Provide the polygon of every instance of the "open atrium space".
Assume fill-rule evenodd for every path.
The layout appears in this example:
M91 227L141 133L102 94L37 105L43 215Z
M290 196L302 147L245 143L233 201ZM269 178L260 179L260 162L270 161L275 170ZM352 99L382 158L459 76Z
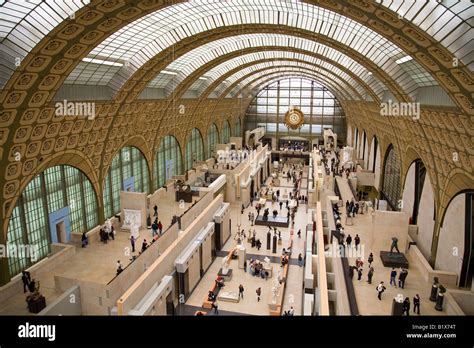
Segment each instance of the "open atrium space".
M196 333L210 329L227 343L233 337L245 338L234 327L260 339L277 340L288 329L318 327L319 333L336 329L340 319L349 321L337 329L342 341L374 331L375 339L384 336L416 344L436 337L438 343L454 344L470 333L474 311L474 19L474 2L463 0L0 0L0 328L0 343L24 343L34 337L65 343L91 330L132 332L135 337L152 326L164 334L179 325ZM194 343L192 335L181 334L183 342ZM297 337L312 334L303 330Z

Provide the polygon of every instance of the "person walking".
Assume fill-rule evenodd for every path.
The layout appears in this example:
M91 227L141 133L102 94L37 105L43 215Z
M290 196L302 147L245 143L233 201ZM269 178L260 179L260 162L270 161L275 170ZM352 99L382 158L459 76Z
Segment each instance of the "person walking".
M301 253L299 253L298 258L298 264L301 268L302 267L304 263L303 262L303 258Z
M156 204L153 209L154 209L154 213L153 216L158 216L158 207Z
M413 307L414 313L418 313L416 314L420 315L420 298L419 294L416 294L413 299Z
M299 229L297 233L298 238L301 238L301 229Z
M146 239L144 239L142 244L142 248L141 251L144 252L146 250L147 246L147 244Z
M374 268L372 267L369 268L368 277L368 281L366 281L370 284L372 284L372 279L374 272Z
M218 306L215 300L213 303L212 301L211 308L212 309L214 309L214 314L218 315L219 314L218 311Z
M161 222L160 220L157 225L160 237L162 234L162 232L163 226Z
M243 294L244 296L244 288L242 284L240 284L239 287L239 300L241 296L242 300L244 298Z
M402 315L406 313L407 316L409 316L410 306L410 301L409 297L406 297L403 303L403 311Z
M248 216L249 221L251 221L251 211L250 213L249 211Z
M363 270L361 266L359 269L358 267L358 281L361 281L362 276L363 272Z
M279 203L280 210L282 210L283 204L283 203L281 200Z
M369 258L368 256L369 269L371 266L372 261L373 263L373 253L370 253Z
M390 285L394 285L393 286L397 287L396 284L396 279L397 273L395 269L396 268L392 268L392 270L390 274Z
M244 272L247 272L247 262L245 259L244 263L243 267L244 265Z
M347 247L350 247L352 242L352 238L350 234L349 233L346 239L346 243Z
M385 291L386 287L384 286L384 282L382 281L377 285L376 289L378 293L378 299L381 300L381 296L384 291Z
M261 290L260 286L259 289L258 287L256 291L257 297L257 301L260 302Z
M135 243L136 241L134 236L133 235L130 237L130 241L132 249L132 253L136 252L135 251Z
M402 268L400 272L398 280L399 286L400 288L404 289L404 287L407 275L408 275L408 271L406 269Z
M357 251L358 249L358 247L360 243L360 238L357 233L355 239L354 237L355 247Z

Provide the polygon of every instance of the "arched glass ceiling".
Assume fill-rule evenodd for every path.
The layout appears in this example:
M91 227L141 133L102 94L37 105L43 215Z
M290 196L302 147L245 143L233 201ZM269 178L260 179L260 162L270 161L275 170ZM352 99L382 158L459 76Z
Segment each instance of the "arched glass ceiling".
M331 76L325 71L310 64L298 62L290 61L285 61L278 64L276 64L273 62L268 62L256 64L238 71L238 72L234 74L226 79L226 83L222 83L217 87L216 87L215 91L219 96L228 86L233 84L243 77L249 74L263 69L272 68L278 69L282 66L288 67L288 66L306 69L306 70L311 71L327 78L328 79L333 81L344 88L352 97L351 99L360 99L357 95L354 87L342 76ZM263 71L256 74L263 74L268 73L268 69ZM358 93L363 95L364 91L363 90ZM245 80L242 81L242 85L245 85Z
M325 45L309 40L286 35L276 34L248 34L217 40L203 45L178 58L165 68L165 73L160 73L149 83L148 87L157 88L164 88L170 93L178 83L182 81L194 71L209 62L230 52L236 52L251 47L260 47L265 46L280 47L284 47L290 50L294 48L309 51L335 61L341 65L352 71L368 84L369 84L377 94L381 90L386 90L386 87L377 79L368 74L368 70L348 56L342 53ZM197 80L195 85L190 89L200 89L199 85L207 85L218 78L226 71L235 65L238 58L227 61L207 72L203 78ZM279 52L268 52L266 56L271 55L278 56ZM178 73L172 76L169 72ZM336 69L331 66L330 70ZM325 63L327 67L331 64Z
M280 53L280 57L271 57L271 61L255 64L249 67L249 70L245 69L242 69L226 78L226 81L233 83L240 77L241 71L252 71L254 66L259 68L270 67L278 67L282 65L286 65L295 63L299 66L304 66L308 68L312 68L315 72L318 72L327 77L335 81L342 80L345 85L347 83L351 86L361 95L367 94L367 90L355 80L346 73L337 68L336 67L332 73L325 70L327 68L322 65L322 68L309 64L301 64L304 62L312 63L319 66L320 61L309 56L300 56L298 61L291 61L296 58L294 53L290 52L276 52ZM235 69L247 63L251 63L259 60L255 57L261 56L264 60L267 52L262 52L249 55L251 57L242 57L241 65L236 61Z
M190 90L196 90L198 95L200 95L214 82L232 70L249 63L265 59L273 59L277 60L284 59L289 60L293 59L302 61L306 61L320 66L331 71L338 76L345 76L361 94L366 94L367 90L357 81L356 81L345 72L331 64L311 56L306 55L289 51L264 51L256 53L252 53L240 56L227 61L217 66L195 82L190 88ZM381 98L385 88L380 84L377 85L374 79L365 72L366 77L369 81L369 87Z
M0 0L0 51L2 54L0 69L0 86L4 86L16 68L16 59L22 60L41 40L59 24L90 2L89 0L48 1L38 0L16 0L10 1Z
M273 67L271 64L265 63L254 65L248 68L240 70L237 74L233 75L233 80L226 80L217 87L211 94L218 97L226 97L239 94L240 88L256 78L274 73L288 72L290 71L296 74L303 74L310 75L318 80L318 81L343 99L360 99L352 89L348 85L342 81L336 81L319 72L315 71L314 67L310 65L301 64L294 62L288 62L287 64L280 66ZM240 82L240 87L235 84L237 81ZM228 90L232 85L232 93Z
M472 1L455 0L431 1L407 0L375 0L382 5L390 9L395 12L405 20L411 22L439 42L472 70L474 70L474 61L472 55L472 40L474 33L472 25L473 7Z
M16 67L15 58L23 59L33 48L43 38L54 28L72 14L88 4L90 0L47 1L38 0L0 0L0 51L7 57L0 61L0 86L3 86L12 74ZM452 53L472 70L474 70L474 63L471 55L473 31L471 22L473 5L468 1L430 1L408 0L376 0L380 5L390 9L400 15L405 20L413 23L440 42ZM269 5L281 11L293 10L296 6L292 1L279 3L274 1ZM91 70L100 70L99 76L109 73L112 77L119 69L115 67L106 71L91 63ZM207 0L201 5L196 5L196 1L190 2L187 6L195 6L195 12L208 10L202 7L212 1ZM251 11L254 5L248 1L248 5L241 8L245 11ZM116 47L124 43L113 39L109 41ZM209 10L218 15L222 10L217 10L213 4ZM230 1L224 1L220 6L227 7ZM186 26L175 31L182 32L188 30ZM77 76L85 69L83 65L75 75ZM102 79L97 79L97 83L101 83ZM314 10L308 10L310 15ZM151 44L152 39L145 44ZM146 29L146 24L141 27ZM149 35L149 30L144 36ZM171 12L176 13L176 9ZM171 21L167 21L168 26Z
M89 54L88 58L127 63L114 74L117 67L98 64L89 62L78 65L68 83L107 83L116 90L139 68L158 53L187 37L220 27L247 24L272 24L304 29L327 37L355 50L365 57L371 60L387 73L410 95L419 85L394 61L407 55L394 44L372 30L348 18L328 10L301 2L265 0L257 0L209 1L183 2L146 15L124 27L106 39ZM417 63L413 63L422 73L424 69ZM94 76L96 71L101 77Z

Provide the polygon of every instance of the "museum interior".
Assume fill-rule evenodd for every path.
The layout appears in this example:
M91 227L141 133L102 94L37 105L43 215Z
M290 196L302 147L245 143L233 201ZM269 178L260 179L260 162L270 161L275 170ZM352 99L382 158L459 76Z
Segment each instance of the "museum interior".
M462 316L474 314L474 97L473 5L472 1L356 0L193 0L66 0L4 0L0 2L0 191L0 315L43 316L358 316Z

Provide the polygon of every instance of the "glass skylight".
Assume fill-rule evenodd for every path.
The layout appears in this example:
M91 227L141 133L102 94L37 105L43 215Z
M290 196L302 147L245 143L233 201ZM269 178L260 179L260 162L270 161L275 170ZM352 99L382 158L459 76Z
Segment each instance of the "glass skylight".
M371 60L381 69L394 78L407 93L411 93L418 87L415 81L394 62L393 57L403 53L398 47L370 29L352 20L331 11L307 3L269 0L234 0L230 1L217 1L187 2L174 5L147 15L131 23L110 36L89 54L90 59L100 55L101 59L128 61L131 73L164 49L187 37L219 27L246 24L275 24L303 29L329 37L357 51L366 58ZM116 90L123 85L129 74L120 72L109 82L109 86ZM83 68L80 74L87 74L90 70ZM69 83L76 82L68 78Z
M178 58L169 65L166 69L180 71L179 77L171 79L160 74L149 83L148 87L155 88L165 88L169 95L176 85L201 66L225 54L232 52L237 52L248 47L275 46L289 49L297 48L318 54L335 61L361 77L378 94L382 94L386 88L381 82L374 78L369 78L366 74L366 69L361 65L348 56L337 51L327 46L308 40L285 35L273 34L250 34L217 40L203 45ZM227 61L207 72L206 71L207 82L197 81L191 89L198 89L200 93L209 85L218 78L228 71L250 61L248 58L262 59L282 56L282 51L266 51L259 55L247 56L247 60L243 61L238 57ZM330 70L340 74L341 70L326 62L304 55L293 53L292 57L322 64Z

